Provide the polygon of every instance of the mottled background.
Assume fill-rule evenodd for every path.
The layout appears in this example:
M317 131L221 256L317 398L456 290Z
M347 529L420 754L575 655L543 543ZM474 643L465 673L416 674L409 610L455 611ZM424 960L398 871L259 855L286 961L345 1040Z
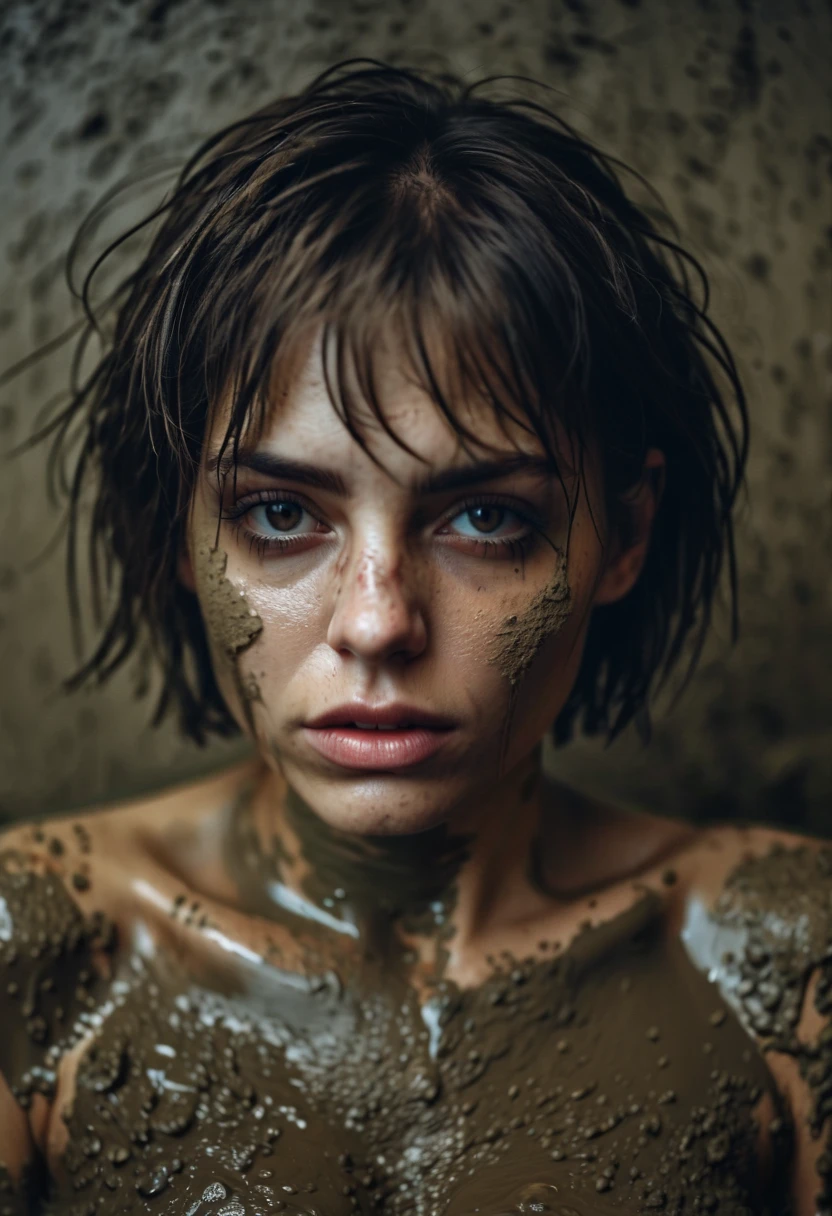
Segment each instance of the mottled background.
M713 279L716 317L735 347L749 391L754 432L748 491L739 522L743 635L731 652L725 618L718 620L702 669L678 709L659 715L653 744L645 751L627 737L607 751L583 743L550 758L550 763L586 786L674 813L767 819L832 835L832 342L832 85L832 10L826 0L591 0L172 0L7 0L0 11L0 193L0 367L5 368L62 329L74 315L61 268L75 226L96 199L126 173L191 150L199 138L342 57L369 54L396 63L449 67L475 78L494 73L528 74L556 88L556 98L536 95L657 185ZM2 465L0 484L0 817L18 817L131 794L214 767L238 749L217 745L203 751L176 738L172 728L148 729L149 704L133 699L135 679L127 672L105 689L67 699L59 688L73 661L60 546L49 548L61 516L44 492L44 452ZM43 405L66 384L68 356L60 353L0 390L0 448L4 451L26 436Z

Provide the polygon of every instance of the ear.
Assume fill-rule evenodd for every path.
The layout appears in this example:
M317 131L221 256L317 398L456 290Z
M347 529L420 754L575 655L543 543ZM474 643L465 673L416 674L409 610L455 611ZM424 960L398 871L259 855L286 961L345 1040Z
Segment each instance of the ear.
M659 449L652 448L647 451L640 481L620 498L626 523L618 528L593 600L593 606L613 603L623 598L634 586L642 570L648 551L654 518L664 489L665 471L665 456Z
M177 576L180 583L188 590L195 594L196 588L192 559L191 561L190 549L187 538L183 537L181 544L177 561Z

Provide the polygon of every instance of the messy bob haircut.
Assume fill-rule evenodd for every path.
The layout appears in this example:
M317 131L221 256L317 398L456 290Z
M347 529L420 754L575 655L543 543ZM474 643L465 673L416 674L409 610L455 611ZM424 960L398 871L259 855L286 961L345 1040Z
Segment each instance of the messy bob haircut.
M593 610L577 681L552 731L558 743L578 728L612 738L632 719L646 729L648 700L686 650L688 675L698 657L727 554L733 629L736 635L736 575L731 513L747 454L747 410L731 352L707 315L709 283L654 197L648 211L627 198L619 179L626 167L595 149L553 113L527 99L492 101L479 92L494 76L471 85L448 72L430 74L360 57L334 64L298 93L281 97L205 141L182 169L171 192L143 224L158 224L148 251L107 300L113 336L86 380L78 373L85 343L103 327L90 304L89 284L102 259L137 229L114 241L87 274L79 295L84 305L69 397L34 439L51 438L52 482L61 483L68 502L68 575L76 613L82 491L94 482L88 556L98 610L99 641L67 686L105 679L130 657L149 648L162 667L162 686L154 721L175 709L183 731L197 741L238 732L215 680L197 599L177 578L177 562L210 411L232 381L235 387L223 449L233 459L241 440L265 421L274 372L315 325L327 352L334 341L337 375L325 379L333 409L367 452L344 371L349 359L364 399L390 435L374 390L373 352L383 328L396 319L415 375L464 443L474 438L455 415L454 392L466 390L537 435L557 469L553 421L580 455L592 441L600 454L606 508L613 526L627 526L621 496L639 481L649 446L665 453L667 477L647 559L637 584L621 601ZM429 333L442 335L441 369L430 353Z

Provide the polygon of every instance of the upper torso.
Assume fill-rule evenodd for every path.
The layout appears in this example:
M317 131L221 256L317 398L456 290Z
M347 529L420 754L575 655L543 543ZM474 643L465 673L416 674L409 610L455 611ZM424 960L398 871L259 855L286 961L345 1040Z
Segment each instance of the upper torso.
M65 1214L154 1212L193 1216L252 1216L256 1212L489 1214L546 1211L572 1216L646 1212L784 1212L794 1153L787 1095L758 1047L760 1037L785 1036L794 1025L787 982L771 961L749 961L749 949L760 954L760 906L745 856L764 858L778 841L792 851L791 884L805 871L810 887L819 847L760 829L718 829L689 835L678 848L592 895L553 903L551 915L482 945L477 960L431 972L382 957L390 942L362 940L323 906L315 923L284 904L279 918L260 914L240 895L247 882L245 849L232 872L216 842L242 778L235 773L141 806L27 827L7 837L0 867L0 1065L48 1166L48 1210ZM0 1212L27 1210L0 1193Z

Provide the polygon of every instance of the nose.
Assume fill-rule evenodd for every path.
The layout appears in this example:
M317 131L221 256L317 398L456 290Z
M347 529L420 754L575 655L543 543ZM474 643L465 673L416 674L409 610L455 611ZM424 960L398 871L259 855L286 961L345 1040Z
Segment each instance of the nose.
M345 555L338 568L335 602L327 634L328 645L340 653L349 653L368 662L379 663L397 656L409 659L421 654L427 644L427 631L424 615L415 593L414 580L407 572L401 553L390 547L369 543L360 548L352 559Z

